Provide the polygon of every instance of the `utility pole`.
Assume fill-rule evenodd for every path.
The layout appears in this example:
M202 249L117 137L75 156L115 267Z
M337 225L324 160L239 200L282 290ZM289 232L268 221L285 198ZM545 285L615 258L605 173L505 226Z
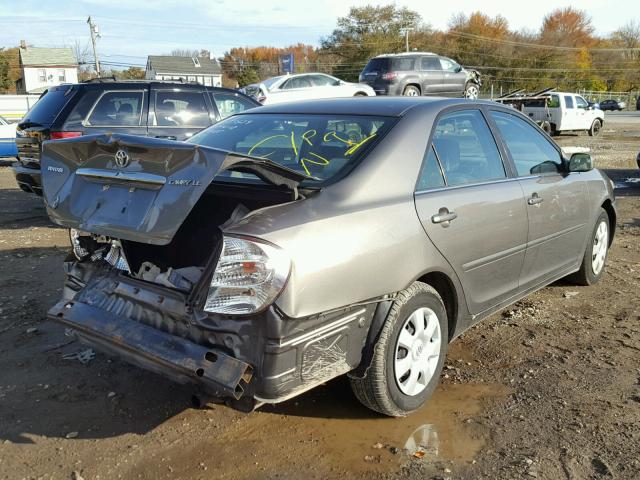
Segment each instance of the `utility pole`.
M412 27L406 27L404 28L405 38L405 42L406 52L409 52L409 31L414 30L414 28Z
M91 18L89 15L87 22L89 26L90 30L91 39L93 48L93 52L95 61L95 69L98 77L100 77L100 65L97 53L96 46L96 40L100 37L98 27L95 23L93 23Z

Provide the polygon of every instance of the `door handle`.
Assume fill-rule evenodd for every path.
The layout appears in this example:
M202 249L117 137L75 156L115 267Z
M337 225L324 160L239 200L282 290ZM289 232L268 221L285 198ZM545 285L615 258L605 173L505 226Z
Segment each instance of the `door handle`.
M450 212L445 206L439 209L438 214L433 215L431 218L432 223L436 224L440 224L444 227L448 227L451 221L455 220L458 214L453 211Z
M155 136L155 138L164 139L173 140L177 140L177 137L172 135L158 135L160 136Z
M543 202L543 198L538 195L537 193L533 193L531 197L527 200L528 205L535 205L539 204Z

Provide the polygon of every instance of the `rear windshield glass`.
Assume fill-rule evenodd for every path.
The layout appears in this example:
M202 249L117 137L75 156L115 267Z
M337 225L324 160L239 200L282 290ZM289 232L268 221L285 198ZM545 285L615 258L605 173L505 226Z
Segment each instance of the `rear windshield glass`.
M267 158L281 165L317 179L309 181L315 184L321 183L347 171L361 160L389 129L394 122L394 118L369 116L266 114L244 114L231 117L193 136L189 142L255 157ZM249 174L236 172L223 172L218 177L241 178L257 178Z
M70 85L68 88L58 88L46 91L33 107L26 114L21 123L30 123L44 125L50 125L55 119L66 103L72 97L73 89Z
M365 67L363 72L366 73L381 72L385 72L389 70L390 58L374 58L369 61Z

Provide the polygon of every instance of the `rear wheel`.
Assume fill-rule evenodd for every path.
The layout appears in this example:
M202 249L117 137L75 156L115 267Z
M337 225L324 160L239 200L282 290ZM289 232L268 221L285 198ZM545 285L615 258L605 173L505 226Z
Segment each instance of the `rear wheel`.
M420 91L417 86L411 85L409 85L404 88L403 93L404 96L420 96Z
M445 307L439 294L430 286L420 282L414 282L410 287L399 293L389 313L380 333L366 377L361 379L356 378L350 379L352 388L359 401L369 408L389 416L404 416L422 406L432 394L438 384L448 345L448 325Z
M594 120L589 130L589 135L591 136L595 136L599 134L602 125L600 119L595 119L597 120Z
M358 92L354 94L354 97L358 97L367 96L367 94L363 92Z
M479 87L476 83L470 82L468 82L465 87L465 89L464 94L465 98L473 99L477 99L479 96Z
M601 212L597 220L584 254L580 270L568 277L571 281L579 285L592 285L598 282L604 273L609 244L609 218L605 210L601 208Z

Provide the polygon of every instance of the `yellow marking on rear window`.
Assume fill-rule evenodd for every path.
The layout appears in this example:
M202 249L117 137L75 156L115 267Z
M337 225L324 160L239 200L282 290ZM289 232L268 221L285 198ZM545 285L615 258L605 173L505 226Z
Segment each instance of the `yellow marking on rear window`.
M345 155L351 155L356 151L364 144L369 140L377 135L374 132L373 134L365 138L358 143L354 145L345 152Z

